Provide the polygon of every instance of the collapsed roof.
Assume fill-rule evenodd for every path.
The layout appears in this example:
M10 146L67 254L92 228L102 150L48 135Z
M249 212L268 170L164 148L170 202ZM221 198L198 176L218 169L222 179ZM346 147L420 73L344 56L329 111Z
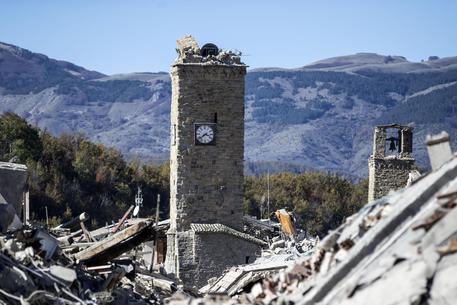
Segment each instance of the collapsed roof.
M312 256L305 256L281 272L272 272L268 277L248 286L243 286L236 274L227 273L217 283L224 283L224 287L233 287L231 295L235 294L236 290L244 292L232 298L208 295L203 299L190 300L177 294L170 304L245 304L249 303L264 304L331 305L394 304L457 304L457 223L457 155L450 155L450 159L434 171L419 178L408 187L388 195L366 205L357 213L350 217L338 228L330 233L320 242ZM226 283L231 278L238 282Z

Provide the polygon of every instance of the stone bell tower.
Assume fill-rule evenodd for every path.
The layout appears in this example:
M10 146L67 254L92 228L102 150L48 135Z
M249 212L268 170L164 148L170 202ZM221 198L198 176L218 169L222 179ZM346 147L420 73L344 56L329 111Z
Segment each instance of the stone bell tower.
M384 125L376 126L374 131L373 152L368 161L369 165L369 180L368 201L372 201L388 194L390 190L397 190L406 186L410 173L415 169L414 165L415 161L412 155L412 143L413 139L412 134L412 127L395 124L390 125ZM386 155L386 145L390 145L388 149L392 154Z
M213 44L206 44L200 49L195 41L190 35L178 41L178 57L171 69L172 89L171 121L170 174L170 228L167 234L167 255L165 264L166 272L177 275L186 285L204 286L209 278L220 275L225 268L252 261L264 242L241 232L242 228L244 133L244 93L246 66L240 62L240 57L230 52L222 52Z

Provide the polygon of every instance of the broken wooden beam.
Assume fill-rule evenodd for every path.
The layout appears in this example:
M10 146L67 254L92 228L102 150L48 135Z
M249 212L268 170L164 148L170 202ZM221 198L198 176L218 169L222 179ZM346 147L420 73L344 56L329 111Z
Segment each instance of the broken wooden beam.
M154 238L155 233L152 222L140 222L110 236L77 253L73 257L79 262L81 262L89 266L97 265L105 263L110 260L115 258L146 241Z
M74 229L81 223L86 221L90 219L90 217L88 213L84 212L79 215L80 216L75 217L69 221L58 226L54 228L53 229L53 230L66 229Z

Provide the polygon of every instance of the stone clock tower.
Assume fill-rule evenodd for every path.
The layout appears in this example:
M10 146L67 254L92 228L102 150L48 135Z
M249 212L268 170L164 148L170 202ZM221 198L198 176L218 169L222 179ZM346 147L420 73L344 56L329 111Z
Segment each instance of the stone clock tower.
M167 255L165 265L166 270L183 280L186 285L204 286L210 277L221 275L224 268L253 261L263 242L241 232L242 228L244 133L244 93L246 66L240 62L240 57L230 52L221 52L214 44L206 44L200 49L192 37L188 36L178 41L178 57L171 69L172 89L171 121L170 174L170 228L167 239Z

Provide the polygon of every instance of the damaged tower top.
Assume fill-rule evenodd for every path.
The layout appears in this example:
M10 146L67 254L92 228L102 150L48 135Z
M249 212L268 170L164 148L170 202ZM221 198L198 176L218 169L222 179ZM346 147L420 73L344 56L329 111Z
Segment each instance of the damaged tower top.
M385 150L391 151L391 156L396 156L400 158L407 158L411 157L412 151L412 133L413 127L403 125L395 124L389 125L380 125L375 127L374 141L373 146L373 153L374 157L381 158L389 156L388 155ZM387 150L387 146L389 147Z
M189 35L181 39L177 40L177 46L176 50L178 54L178 58L175 60L175 64L195 64L218 65L244 65L241 61L240 54L230 51L220 50L216 45L212 43L208 43L204 45L201 49L193 37Z
M171 68L172 92L171 112L170 179L170 228L167 234L167 250L165 264L166 271L181 279L186 285L200 287L206 285L208 279L220 275L228 267L252 262L256 256L264 242L244 233L243 227L244 111L244 100L246 65L241 63L239 55L229 52L221 51L215 44L205 44L201 49L190 35L177 42L178 57Z
M389 125L380 125L375 127L373 145L373 153L369 159L369 202L388 194L392 190L396 190L406 186L411 172L414 171L414 164L415 160L412 156L412 148L413 138L412 127L398 124L393 124Z

